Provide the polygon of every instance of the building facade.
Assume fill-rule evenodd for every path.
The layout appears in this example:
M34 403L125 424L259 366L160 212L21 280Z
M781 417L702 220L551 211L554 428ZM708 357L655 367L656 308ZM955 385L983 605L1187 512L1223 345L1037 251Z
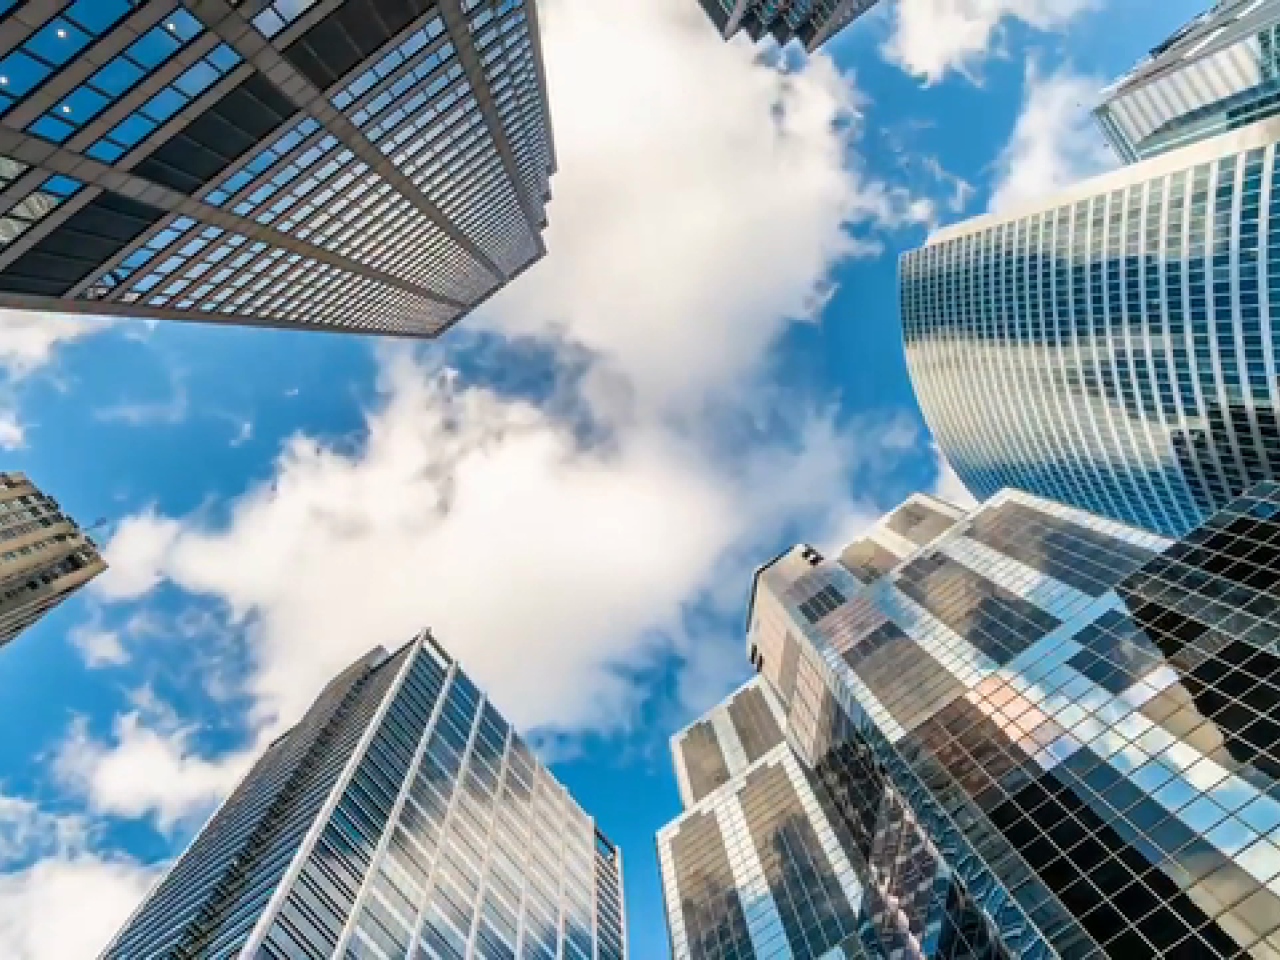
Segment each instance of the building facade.
M104 960L135 958L360 958L366 960L509 958L552 960L623 960L626 954L620 854L445 651L426 632L392 656L378 648L331 681L301 721L271 745L101 955Z
M1280 957L1280 573L1280 486L1261 483L1178 542L1009 489L967 514L926 497L914 497L833 561L797 546L757 571L749 612L748 652L800 780L814 788L808 815L823 856L747 809L735 750L716 716L681 733L676 745L683 798L696 801L690 837L659 839L676 958L854 958ZM770 860L807 850L823 881L805 880L806 898L790 893L794 867L771 872ZM736 789L745 826L716 798ZM796 914L803 941L790 937L787 916ZM787 936L768 939L775 914Z
M425 337L436 335L543 255L541 236L554 161L535 0L147 0L43 0L31 3L0 2L0 306Z
M980 217L935 233L924 247L900 258L900 292L904 342L910 374L926 420L960 478L980 500L1009 485L1171 536L1184 534L1252 484L1280 477L1280 387L1277 378L1277 339L1280 335L1280 165L1275 161L1280 119L1274 117L1097 177L1022 209Z
M1122 77L1108 87L1094 115L1109 143L1124 162L1134 162L1276 114L1280 109L1280 0L1216 0L1211 8L1178 30Z
M60 507L57 501L37 489L23 473L0 473L0 647L107 568L95 544Z
M877 0L760 0L700 0L705 11L723 37L727 39L744 30L754 42L767 35L772 36L782 47L796 38L810 53L875 5Z

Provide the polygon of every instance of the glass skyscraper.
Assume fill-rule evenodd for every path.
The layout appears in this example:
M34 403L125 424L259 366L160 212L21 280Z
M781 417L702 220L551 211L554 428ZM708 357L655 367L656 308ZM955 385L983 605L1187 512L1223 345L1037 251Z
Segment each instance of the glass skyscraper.
M1208 10L1176 32L1103 93L1103 101L1094 113L1106 137L1121 159L1128 163L1155 155L1229 129L1240 127L1280 112L1280 0L1219 0Z
M1280 117L1274 117L1102 175L1019 210L987 215L939 231L900 260L901 313L908 366L925 418L962 481L981 499L1009 485L1171 536L1186 532L1252 484L1280 478L1280 387L1277 378L1277 343L1280 336Z
M392 656L379 648L333 679L300 722L272 744L102 954L103 960L146 958L289 960L338 957L348 960L622 960L626 956L620 854L446 652L426 632Z
M797 38L810 53L875 5L879 0L753 0L700 0L705 11L725 40L744 30L754 42L769 34L782 46Z
M548 179L555 166L535 0L85 0L30 3L0 2L0 306L425 337L436 335L542 256Z
M917 494L832 561L803 545L786 552L756 572L748 617L749 658L761 676L672 741L686 812L657 839L676 960L739 958L1005 958L1280 957L1280 485L1255 486L1177 542L1015 490L1002 491L969 513Z

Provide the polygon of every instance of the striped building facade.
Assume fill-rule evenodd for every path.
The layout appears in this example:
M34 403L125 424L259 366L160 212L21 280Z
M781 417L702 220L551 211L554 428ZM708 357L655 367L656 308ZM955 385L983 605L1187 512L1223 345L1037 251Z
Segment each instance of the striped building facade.
M535 0L37 0L0 0L0 307L426 337L435 336L540 258L554 157Z
M749 652L783 740L777 761L763 753L754 764L781 768L792 787L768 793L790 815L762 814L752 792L752 749L735 747L718 708L675 740L682 797L696 804L658 837L675 958L1008 958L1280 957L1280 574L1280 486L1263 483L1178 542L1009 489L968 513L916 495L833 560L798 546L761 568L754 583L749 616ZM803 876L808 898L794 896L787 881ZM813 841L791 824L809 822Z
M1174 537L1187 531L1252 484L1280 477L1280 389L1276 362L1280 322L1280 119L1273 118L1103 175L1019 210L984 216L942 230L900 260L901 311L907 363L925 419L962 481L981 499L1009 485Z
M1276 114L1280 108L1280 0L1216 0L1211 8L1179 29L1122 77L1106 88L1094 115L1109 143L1124 162L1134 162Z
M271 745L101 955L104 960L155 958L273 960L340 958L347 960L625 960L621 855L446 652L426 633L392 655L377 649L332 680L300 722Z

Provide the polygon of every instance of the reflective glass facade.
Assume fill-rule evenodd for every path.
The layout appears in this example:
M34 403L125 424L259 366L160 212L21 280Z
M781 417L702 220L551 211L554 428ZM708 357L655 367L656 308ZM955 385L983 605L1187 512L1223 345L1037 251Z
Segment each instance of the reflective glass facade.
M0 5L0 306L416 336L434 336L541 257L546 204L555 163L534 0L147 0L66 1Z
M479 690L428 634L391 656L378 649L333 680L300 723L271 746L101 956L106 960L150 957L387 960L516 960L622 960L626 956L620 855Z
M1280 0L1216 0L1212 8L1181 28L1105 91L1095 115L1107 139L1121 159L1130 163L1280 113Z
M0 647L107 568L95 544L61 508L57 501L37 489L22 472L0 473Z
M782 46L796 38L811 52L876 4L879 0L700 0L704 9L722 35L727 39L744 30L754 42L766 35L770 35Z
M900 262L900 294L904 341L910 373L926 419L960 478L979 499L1010 485L1171 536L1185 533L1248 487L1280 476L1280 398L1276 362L1280 322L1280 165L1275 161L1280 119L1273 118L1080 184L1063 194L1009 215L989 215L937 232L924 248L904 254Z
M675 957L998 958L1280 957L1280 573L1280 486L1262 483L1178 542L1013 490L1003 491L966 515L951 509L953 521L922 544L902 540L888 516L862 538L899 559L875 578L797 546L757 572L749 614L749 654L784 737L775 764L789 773L792 794L768 776L775 810L761 809L747 786L758 767L737 768L734 748L725 748L731 778L658 836ZM833 590L845 599L813 622L803 611ZM682 732L674 740L679 778L686 746ZM786 881L802 877L807 897L796 897ZM720 734L722 705L706 718Z

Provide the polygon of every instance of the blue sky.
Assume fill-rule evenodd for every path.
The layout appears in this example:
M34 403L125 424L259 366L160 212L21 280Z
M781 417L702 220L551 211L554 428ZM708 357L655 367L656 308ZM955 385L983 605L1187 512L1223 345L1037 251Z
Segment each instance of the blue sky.
M437 344L417 345L278 331L7 316L0 325L0 439L7 468L25 470L105 543L111 571L0 653L0 955L18 960L75 960L95 953L264 742L303 709L328 675L375 644L396 645L427 624L533 738L577 797L624 850L631 954L642 960L667 956L652 834L678 811L666 737L747 676L740 624L751 568L797 538L834 547L913 489L950 489L917 411L901 354L896 312L895 257L937 225L1052 188L1110 163L1086 115L1096 89L1204 5L1202 0L889 0L814 57L717 41L694 0L541 0L560 168L553 181L548 258Z

